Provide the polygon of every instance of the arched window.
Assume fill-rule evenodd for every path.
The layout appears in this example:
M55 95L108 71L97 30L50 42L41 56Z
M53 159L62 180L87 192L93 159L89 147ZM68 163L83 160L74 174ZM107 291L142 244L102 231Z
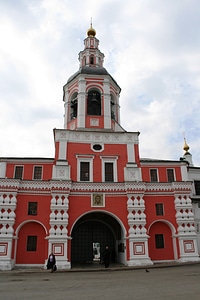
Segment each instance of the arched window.
M92 91L89 91L88 95L87 108L87 114L90 115L101 115L101 95L98 91L94 90L90 90Z
M71 99L70 104L70 114L71 120L77 117L77 113L78 97L78 93L76 93L78 92L74 93Z
M94 56L90 56L90 64L93 65L94 63Z
M111 105L111 119L116 119L116 107L114 97L111 93L111 99L110 103Z

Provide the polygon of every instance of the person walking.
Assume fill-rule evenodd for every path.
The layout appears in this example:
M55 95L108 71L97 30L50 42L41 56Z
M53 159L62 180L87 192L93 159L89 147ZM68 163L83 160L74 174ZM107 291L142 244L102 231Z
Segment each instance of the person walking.
M50 268L51 272L51 273L56 270L56 259L54 254L52 253L54 252L51 252L48 258L47 267L48 271Z
M105 268L108 268L109 267L110 259L110 253L108 245L107 247L106 245L105 250L103 255Z

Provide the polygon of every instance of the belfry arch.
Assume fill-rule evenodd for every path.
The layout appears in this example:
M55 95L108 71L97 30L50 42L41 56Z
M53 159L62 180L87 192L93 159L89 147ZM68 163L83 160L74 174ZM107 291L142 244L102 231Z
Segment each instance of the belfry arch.
M90 115L101 115L101 95L99 91L95 89L93 89L88 92L87 107L87 114Z
M117 220L112 216L104 212L91 212L81 217L75 224L72 230L71 237L72 237L71 252L71 256L72 268L74 263L90 263L96 261L102 262L102 255L106 245L108 245L111 253L111 260L114 262L121 260L121 255L119 255L118 251L124 236L124 232L121 226Z

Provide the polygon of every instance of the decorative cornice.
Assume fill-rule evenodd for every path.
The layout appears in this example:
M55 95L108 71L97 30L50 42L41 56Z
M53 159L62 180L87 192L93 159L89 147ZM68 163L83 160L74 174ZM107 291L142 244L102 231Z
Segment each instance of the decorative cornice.
M191 182L178 182L166 183L162 183L156 182L158 183L146 183L145 188L146 186L145 194L170 194L183 193L190 194L191 192Z
M125 184L123 183L101 183L83 182L85 183L80 182L78 183L73 183L72 186L72 192L80 192L82 191L91 193L92 192L117 192L115 193L123 192L124 194L125 190Z
M6 190L6 191L10 191L10 192L12 191L17 192L19 188L20 182L19 180L14 179L10 179L4 178L6 179L0 179L0 191L3 192Z
M181 182L163 183L155 182L157 183L134 182L120 182L122 183L114 182L110 183L104 182L74 182L61 180L39 181L27 181L11 179L0 179L0 192L15 192L19 193L50 194L54 193L65 194L81 194L82 192L87 193L100 192L112 194L141 194L141 193L146 195L151 194L181 194L185 193L187 194L191 194L192 182Z
M138 132L106 132L84 131L78 130L76 131L64 129L56 129L55 132L55 141L60 141L73 142L86 143L84 142L90 143L99 142L103 143L120 144L134 143L137 144L138 142Z
M56 193L63 194L61 193L69 194L71 190L72 186L72 182L71 181L67 181L59 180L60 181L54 180L56 181L50 181L50 188L51 192Z
M145 182L141 182L137 181L139 182L125 182L125 187L126 193L132 193L136 194L141 193L139 194L143 193L144 195L146 188L146 184Z

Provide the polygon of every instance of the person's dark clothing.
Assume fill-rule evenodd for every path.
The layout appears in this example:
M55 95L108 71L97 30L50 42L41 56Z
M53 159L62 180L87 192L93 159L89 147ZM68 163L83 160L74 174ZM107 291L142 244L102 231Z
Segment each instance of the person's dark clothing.
M47 265L47 269L49 269L53 270L54 266L56 263L55 255L54 254L50 254L48 260Z
M110 252L107 246L104 252L104 256L103 254L105 268L108 268L109 267L110 259Z

